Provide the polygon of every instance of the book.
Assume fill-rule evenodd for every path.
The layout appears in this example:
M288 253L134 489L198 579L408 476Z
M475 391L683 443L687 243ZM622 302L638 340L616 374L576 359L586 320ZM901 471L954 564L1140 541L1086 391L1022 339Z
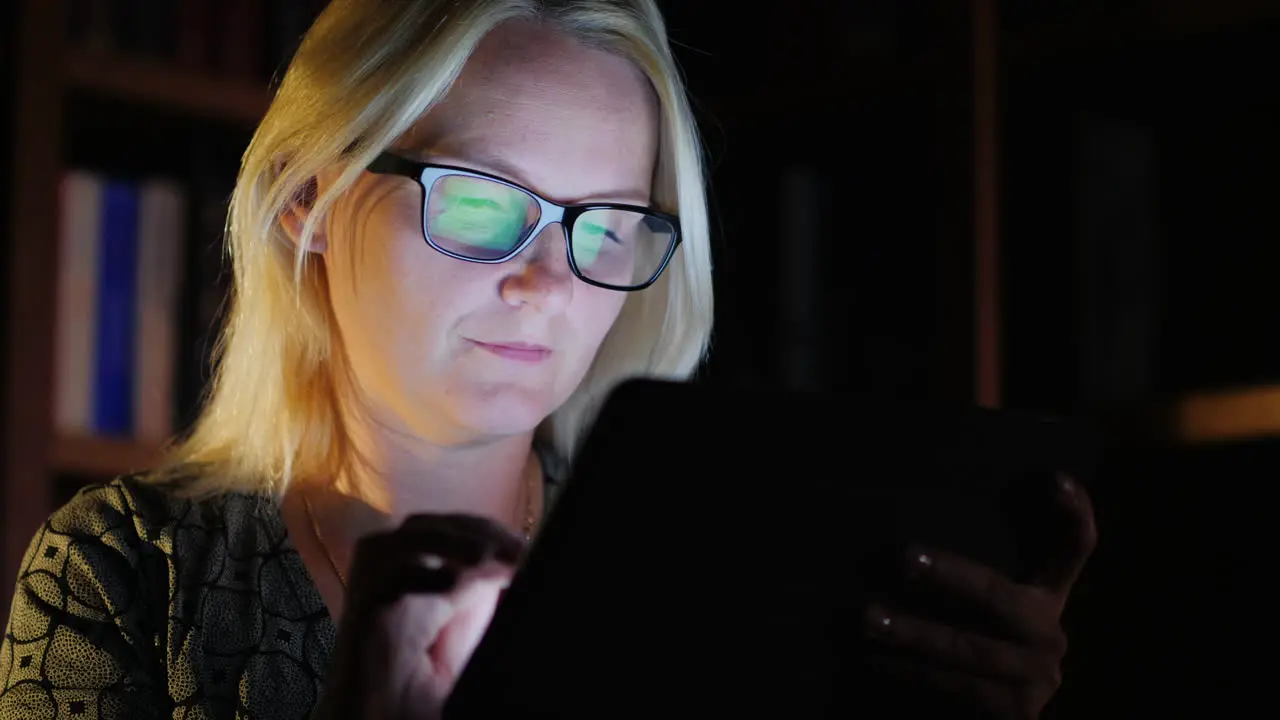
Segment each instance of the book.
M95 308L97 303L99 238L103 217L103 179L98 175L83 171L72 171L65 174L60 185L60 225L59 232L54 383L54 421L56 431L71 434L88 434L94 431L93 403L97 338Z
M178 359L178 306L181 287L184 249L185 198L183 188L175 182L166 180L150 180L140 187L137 262L135 365L133 436L137 439L150 442L164 442L173 434L175 407L174 381Z
M97 324L93 414L95 432L109 436L130 436L133 424L134 336L136 324L135 308L138 213L138 190L132 182L111 180L106 183L103 193L96 317Z

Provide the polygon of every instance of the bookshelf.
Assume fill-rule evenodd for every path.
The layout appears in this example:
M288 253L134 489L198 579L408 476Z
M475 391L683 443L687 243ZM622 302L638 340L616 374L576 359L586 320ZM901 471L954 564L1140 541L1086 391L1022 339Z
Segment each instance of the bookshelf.
M66 82L70 89L133 101L163 109L252 127L263 114L270 100L266 86L241 80L228 79L168 66L151 61L117 57L73 49L65 54L64 62Z
M7 13L17 20L11 48L0 49L15 72L9 163L4 204L8 212L4 293L3 392L0 444L0 529L0 605L6 608L21 558L38 524L79 484L152 467L161 454L163 442L56 430L53 403L56 369L57 279L59 272L60 187L64 171L80 167L141 181L148 171L172 176L191 192L181 241L191 255L208 255L214 239L198 233L196 185L216 198L230 193L235 164L246 137L270 103L270 77L310 21L321 4L288 0L250 0L224 6L204 0L183 0L174 7L209 7L225 16L218 25L228 38L250 20L227 21L231 12L252 13L264 44L234 72L214 63L138 51L119 42L91 47L75 41L70 24L73 0L21 0ZM179 148L210 146L221 164L206 166L188 158L159 142L149 148L148 134L156 128L183 143ZM192 392L185 392L176 428L189 418ZM220 62L244 50L235 38L221 50ZM202 288L184 287L180 302L188 306ZM178 321L190 325L195 311L183 310ZM94 111L86 117L73 115L87 107ZM98 7L135 1L113 0ZM178 330L198 336L203 330ZM292 14L282 26L281 13Z
M1280 386L1269 385L1241 389L1189 394L1179 399L1172 410L1171 433L1181 441L1198 443L1240 441L1280 436Z
M158 443L64 433L55 433L52 439L48 461L50 472L91 477L110 477L125 473L144 470L153 466L160 455L162 445Z
M1080 402L1092 380L1102 380L1118 404L1083 400L1092 412L1114 416L1114 434L1186 448L1238 444L1280 437L1275 386L1278 353L1267 340L1276 312L1268 290L1274 259L1264 238L1275 235L1268 208L1276 186L1254 168L1277 156L1276 143L1267 140L1278 108L1260 59L1268 57L1280 32L1280 1L1236 0L1215 3L1163 0L1115 4L1128 11L1108 20L1102 3L1069 17L1029 18L1006 35L1006 87L1011 199L1006 227L1021 276L1009 281L1019 286L1010 315L1022 314L1010 336L1019 342L1012 383L1026 389L1019 400L1054 409ZM1145 206L1140 218L1125 208Z
M54 242L57 225L56 203L59 171L58 139L61 126L62 75L61 26L65 11L62 3L25 0L18 11L20 20L16 48L15 117L13 123L10 216L12 242L9 261L5 379L3 493L3 573L15 578L26 544L51 505L47 450L52 434L52 409L48 396L53 358L52 337L47 330L53 319ZM9 580L0 598L7 608L13 580Z
M1042 3L1006 35L1004 196L1006 386L1008 403L1104 419L1104 456L1090 484L1101 534L1099 547L1068 610L1071 640L1059 717L1087 716L1104 705L1115 717L1226 716L1255 696L1253 676L1219 665L1250 635L1256 580L1250 552L1271 542L1264 487L1280 465L1280 344L1274 341L1280 310L1274 291L1274 173L1280 143L1273 140L1280 104L1266 67L1280 36L1280 2L1184 2L1113 2L1131 12L1104 22L1098 13L1064 19L1043 17L1074 3ZM1184 619L1214 615L1225 600L1233 608L1225 622L1204 633L1193 631Z

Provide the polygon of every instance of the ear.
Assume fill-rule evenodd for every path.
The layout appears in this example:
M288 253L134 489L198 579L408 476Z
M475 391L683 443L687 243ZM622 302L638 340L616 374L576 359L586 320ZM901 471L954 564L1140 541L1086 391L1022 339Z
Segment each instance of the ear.
M308 180L290 200L282 212L280 220L282 227L287 235L296 247L301 242L303 228L312 211L317 195L317 180L313 177ZM312 237L308 248L308 252L321 253L327 249L327 238L322 223L316 230Z

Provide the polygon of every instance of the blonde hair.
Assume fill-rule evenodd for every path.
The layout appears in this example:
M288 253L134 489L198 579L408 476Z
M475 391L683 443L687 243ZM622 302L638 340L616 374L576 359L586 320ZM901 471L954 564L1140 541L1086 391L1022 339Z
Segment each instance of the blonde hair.
M390 145L444 96L483 36L503 22L522 19L545 23L590 45L628 58L650 81L660 106L660 145L653 186L653 204L681 217L683 242L658 284L629 296L579 388L537 430L563 461L571 458L606 393L628 377L688 378L708 349L712 320L711 262L702 151L688 100L667 42L664 22L653 0L427 0L383 2L333 0L308 32L243 157L228 216L227 244L235 275L231 303L215 354L216 370L201 413L187 437L175 443L153 478L188 477L187 490L196 495L231 491L280 494L298 478L338 478L357 460L343 424L343 350L328 299L324 266L308 248L320 219L377 154ZM286 237L279 218L323 168L343 168L335 185L318 197L296 244Z

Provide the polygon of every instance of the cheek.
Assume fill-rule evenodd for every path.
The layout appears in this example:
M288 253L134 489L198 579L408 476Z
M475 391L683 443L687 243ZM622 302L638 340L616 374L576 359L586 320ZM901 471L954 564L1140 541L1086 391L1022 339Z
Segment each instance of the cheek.
M345 285L353 296L375 298L385 290L395 288L387 285L405 266L406 255L411 255L420 232L411 211L413 198L406 192L386 189L375 184L361 183L349 190L334 206L327 229L329 236L326 258L335 286Z
M385 372L390 364L418 366L434 345L426 340L439 334L440 326L448 320L448 310L441 301L454 296L449 273L432 261L435 254L424 242L414 209L397 194L377 199L356 197L344 208L336 208L326 257L334 309L348 345L347 350L357 368Z
M626 299L626 294L592 287L582 294L578 321L582 343L580 364L585 365L590 363L603 340L615 322Z

